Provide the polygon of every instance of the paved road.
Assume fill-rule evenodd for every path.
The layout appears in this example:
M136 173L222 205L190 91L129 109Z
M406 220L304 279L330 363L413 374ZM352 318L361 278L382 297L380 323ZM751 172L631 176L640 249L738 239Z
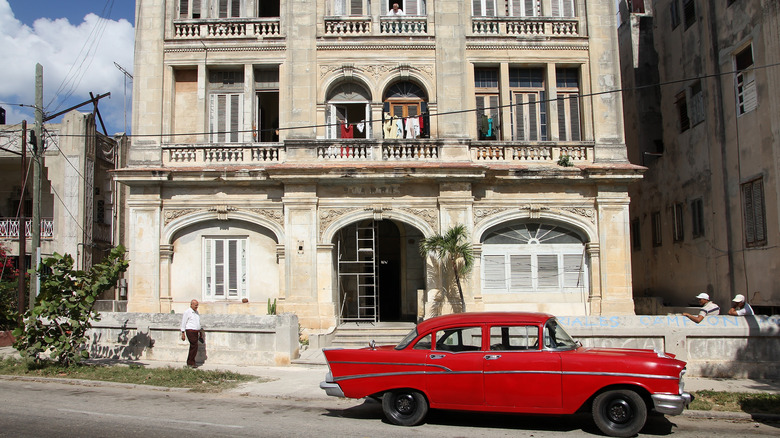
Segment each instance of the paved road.
M168 391L116 384L77 384L8 380L0 379L0 437L78 436L83 437L250 437L419 437L517 437L598 436L598 431L587 416L544 417L432 411L425 424L411 429L392 425L384 421L379 403L364 400L275 398L242 395L240 391L218 394L201 394L175 390ZM652 416L640 436L711 437L756 436L779 436L780 425L747 421L702 419Z

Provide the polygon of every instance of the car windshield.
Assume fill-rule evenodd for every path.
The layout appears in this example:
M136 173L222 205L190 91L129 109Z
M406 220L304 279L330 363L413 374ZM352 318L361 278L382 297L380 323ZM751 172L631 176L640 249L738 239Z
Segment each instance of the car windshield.
M401 350L405 348L417 337L418 333L416 328L413 328L403 339L395 348L397 350Z
M558 323L556 319L551 319L544 325L544 348L548 349L565 350L569 350L577 348L578 344L572 339Z

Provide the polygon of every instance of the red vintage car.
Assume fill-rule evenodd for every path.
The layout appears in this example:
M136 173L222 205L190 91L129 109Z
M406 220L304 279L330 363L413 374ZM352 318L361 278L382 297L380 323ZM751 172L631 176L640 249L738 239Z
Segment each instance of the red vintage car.
M413 426L423 421L429 408L459 410L557 415L572 414L581 409L589 409L598 428L609 436L631 436L639 432L645 423L649 408L663 414L678 415L691 402L692 396L682 390L686 363L660 351L628 349L588 348L573 340L551 314L496 312L492 313L465 313L437 317L421 322L397 346L371 346L360 349L323 349L330 369L320 386L328 395L352 398L381 397L384 415L396 425Z

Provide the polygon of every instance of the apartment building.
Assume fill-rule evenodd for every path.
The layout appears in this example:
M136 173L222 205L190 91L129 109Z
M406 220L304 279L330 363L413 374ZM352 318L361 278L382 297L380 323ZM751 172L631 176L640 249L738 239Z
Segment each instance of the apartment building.
M772 0L733 0L713 1L689 0L622 1L620 33L623 85L634 92L625 91L626 133L630 162L648 167L644 179L630 188L634 299L656 301L653 307L693 305L697 292L708 292L724 313L735 294L743 294L756 311L775 315L780 307L780 288L777 283L780 230L778 177L780 126L780 4Z
M116 173L117 180L129 187L127 232L130 255L128 310L136 312L182 312L193 298L199 299L204 313L266 314L268 302L276 300L278 312L295 312L306 329L322 329L343 323L410 321L460 309L457 288L435 259L419 255L419 241L460 224L466 227L475 255L475 267L463 283L466 310L528 310L570 315L633 314L629 229L628 185L641 177L642 167L629 164L624 140L615 1L609 0L315 0L150 0L137 3L132 136L128 166ZM388 13L396 1L404 14Z
M97 131L95 114L72 111L65 115L60 123L45 124L43 138L40 211L40 257L47 257L55 253L72 255L75 269L84 270L103 259L109 250L122 242L122 192L109 173L122 165L127 139L123 134L111 137ZM20 231L26 236L25 244L26 266L30 267L35 252L31 246L33 203L33 185L31 125L28 125L27 140L28 153L25 166L21 163L22 139L21 124L0 126L0 208L0 242L13 257L20 257ZM119 290L113 290L103 298L107 301L100 309L109 310L124 309Z

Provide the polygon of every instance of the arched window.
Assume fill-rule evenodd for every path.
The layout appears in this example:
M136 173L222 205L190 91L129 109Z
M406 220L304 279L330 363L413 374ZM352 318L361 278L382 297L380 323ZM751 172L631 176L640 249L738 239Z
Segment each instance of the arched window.
M364 87L354 82L345 82L334 87L328 95L326 116L327 124L327 137L332 139L339 138L371 138L370 107L370 94Z
M406 81L393 84L386 90L383 101L383 124L389 120L394 119L405 121L410 118L418 118L417 123L420 127L419 133L411 134L406 130L406 123L404 123L404 137L409 138L413 138L420 137L425 138L429 137L429 120L426 94L422 88L411 82ZM385 135L385 138L400 138L391 136Z
M565 227L550 223L528 222L514 222L495 227L484 234L482 241L483 245L482 258L482 290L487 293L540 292L552 292L573 293L582 292L588 289L587 262L585 254L585 241L581 235Z

